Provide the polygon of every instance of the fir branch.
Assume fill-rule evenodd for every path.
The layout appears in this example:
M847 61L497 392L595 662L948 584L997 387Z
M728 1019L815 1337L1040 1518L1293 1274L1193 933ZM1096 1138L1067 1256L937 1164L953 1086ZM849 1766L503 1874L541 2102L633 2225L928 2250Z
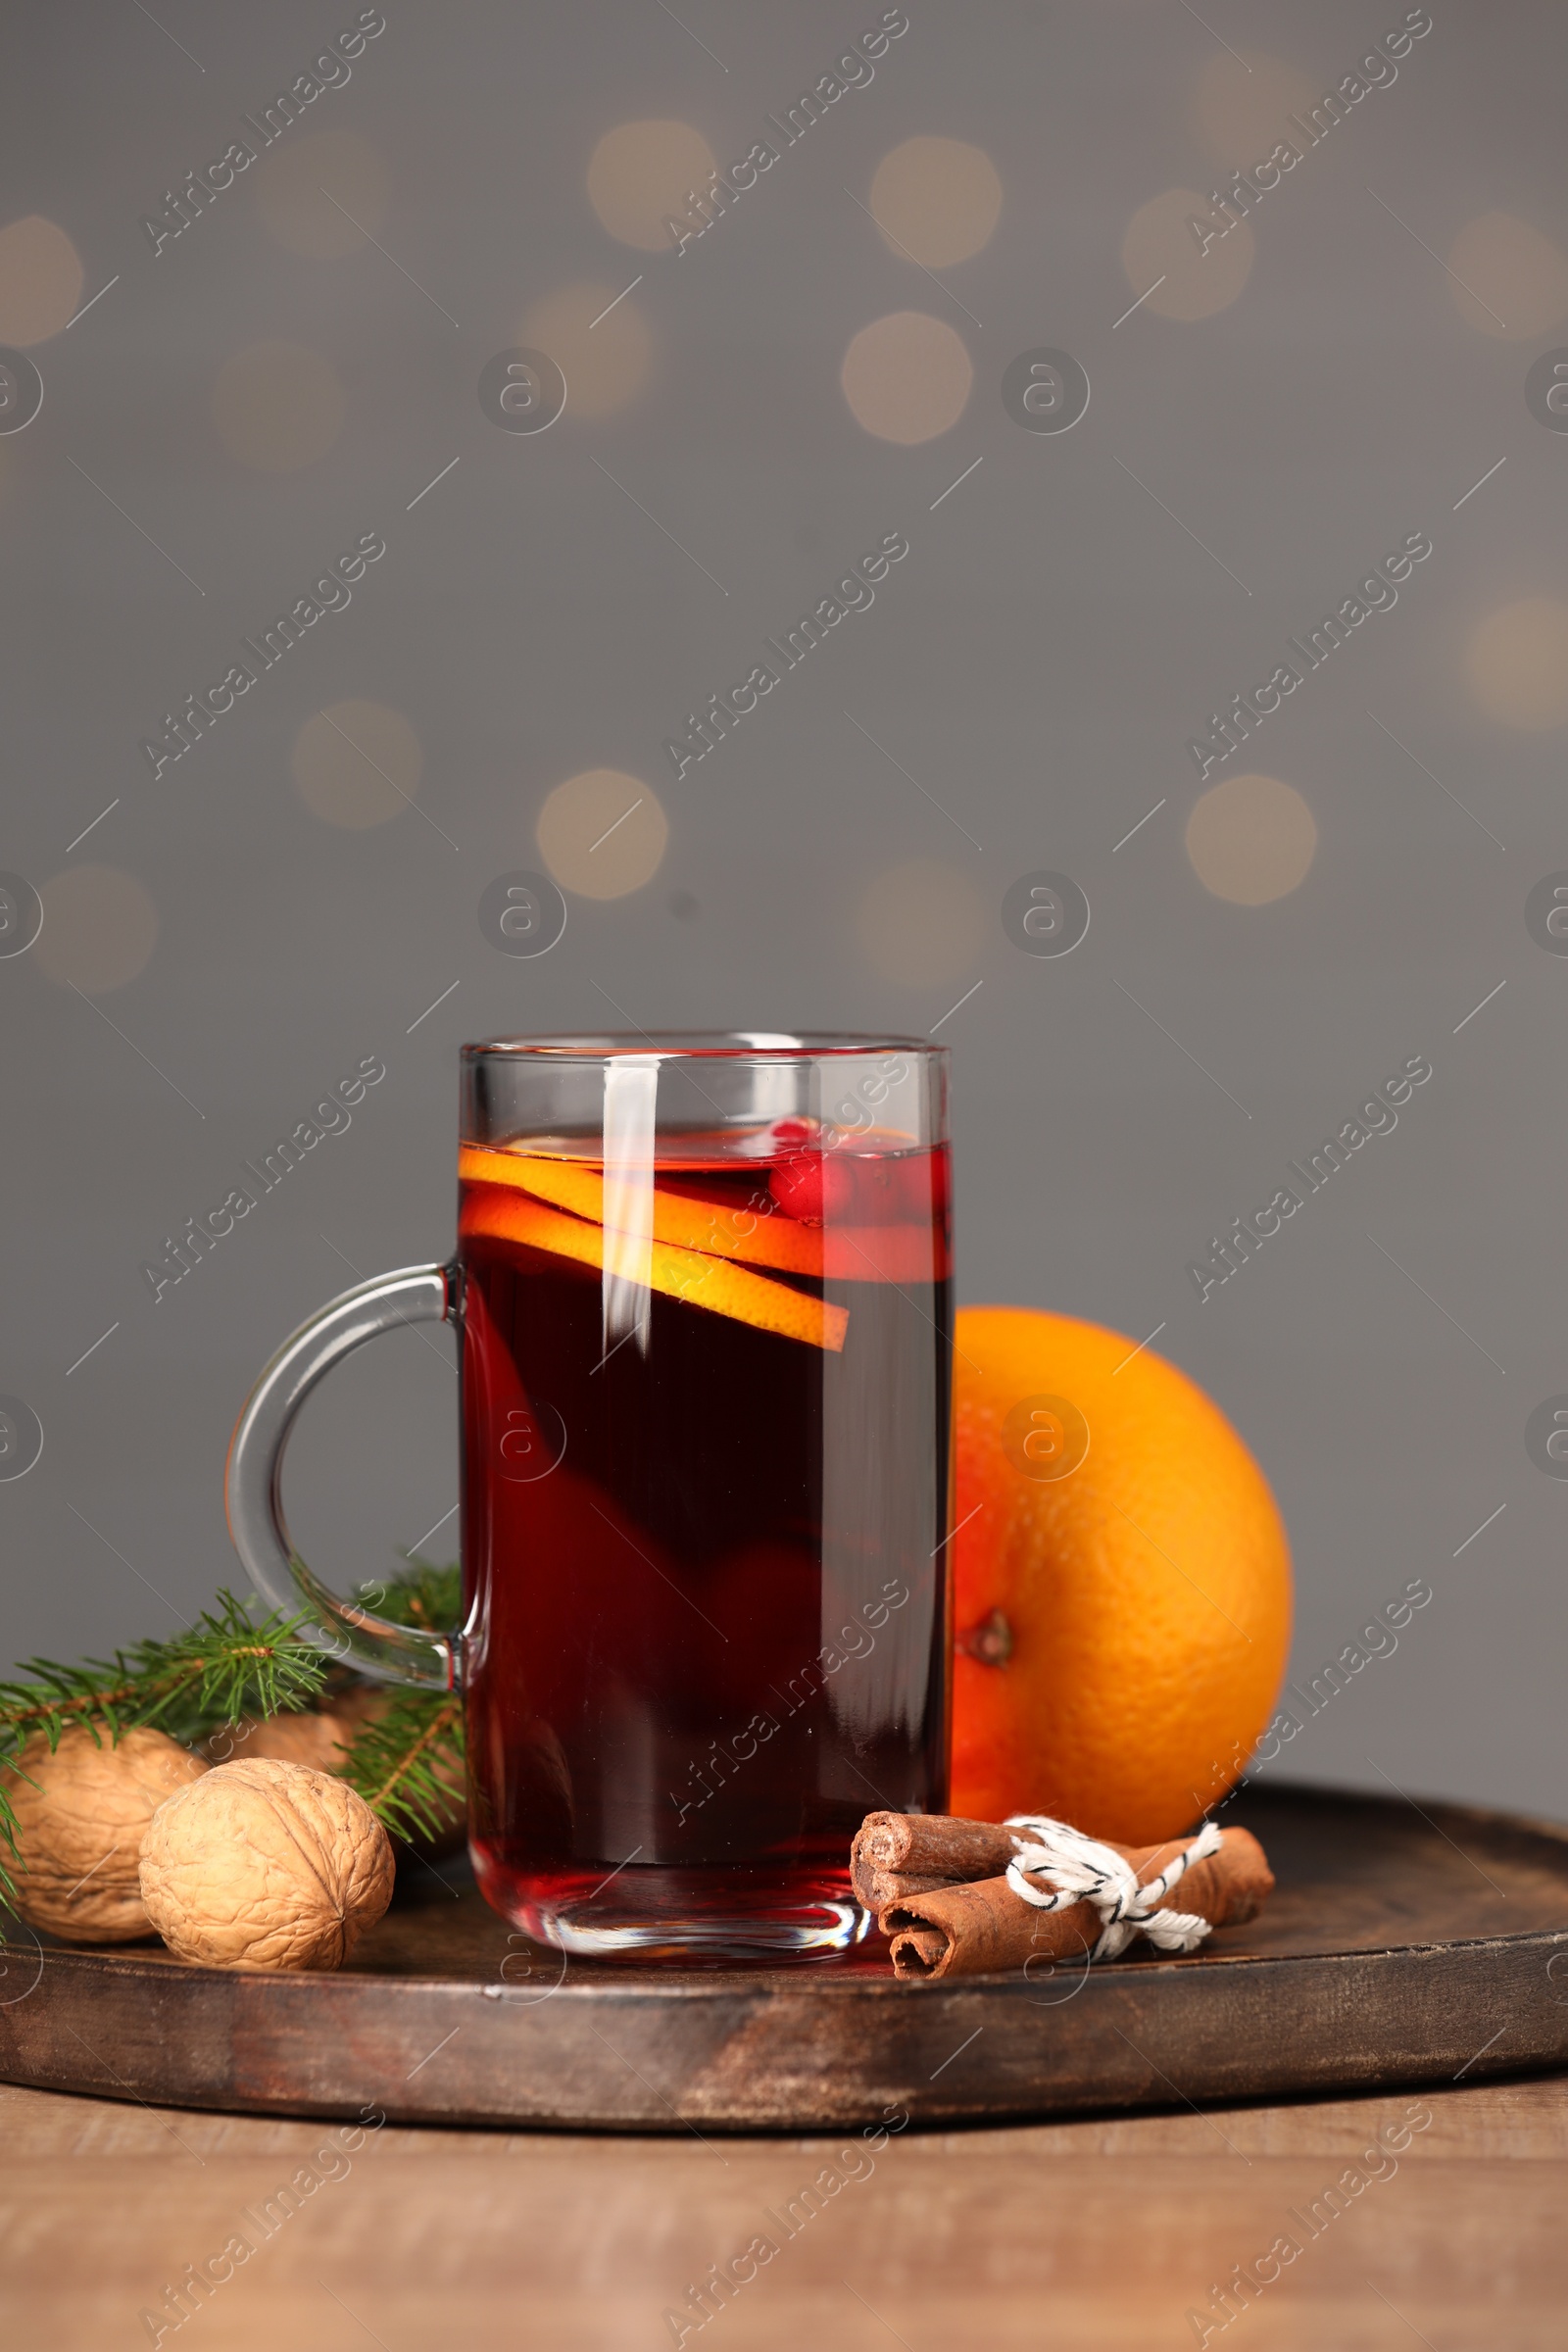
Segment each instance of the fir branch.
M461 1804L465 1764L463 1706L460 1695L403 1688L392 1693L382 1713L362 1720L345 1754L342 1775L392 1834L411 1843L418 1838L435 1838L452 1826L454 1811Z
M391 1834L407 1841L439 1836L452 1826L455 1809L461 1808L466 1765L462 1700L457 1695L402 1687L389 1694L381 1713L362 1719L345 1753L344 1775ZM461 1567L456 1563L438 1565L405 1551L406 1570L387 1585L362 1586L359 1597L387 1620L436 1633L451 1633L460 1622L463 1605Z
M42 1733L53 1752L67 1728L79 1724L99 1743L136 1726L156 1726L189 1746L227 1725L314 1708L346 1679L304 1630L313 1624L312 1613L257 1615L226 1589L187 1631L74 1666L44 1659L24 1661L17 1680L0 1681L0 1898L16 1892L3 1848L18 1860L16 1822L3 1778L30 1739ZM392 1833L408 1841L448 1829L462 1790L465 1766L462 1703L455 1695L399 1688L379 1716L363 1719L345 1752L344 1776ZM463 1610L461 1569L405 1554L408 1569L385 1586L365 1586L359 1597L394 1622L442 1633L455 1627Z
M425 1560L416 1553L404 1552L407 1570L385 1586L363 1586L359 1597L390 1621L440 1633L452 1632L460 1623L463 1615L462 1569L456 1562L441 1567Z
M277 1610L257 1618L249 1605L223 1590L213 1611L203 1611L191 1627L171 1638L141 1642L112 1656L72 1666L45 1659L24 1660L18 1680L0 1681L0 1770L15 1763L28 1740L41 1733L53 1752L67 1728L79 1724L99 1744L106 1730L112 1742L130 1727L154 1725L189 1744L228 1722L309 1708L325 1686L328 1659L300 1634L310 1616L287 1616ZM0 1838L17 1855L15 1814L0 1777ZM0 1894L16 1891L0 1853Z

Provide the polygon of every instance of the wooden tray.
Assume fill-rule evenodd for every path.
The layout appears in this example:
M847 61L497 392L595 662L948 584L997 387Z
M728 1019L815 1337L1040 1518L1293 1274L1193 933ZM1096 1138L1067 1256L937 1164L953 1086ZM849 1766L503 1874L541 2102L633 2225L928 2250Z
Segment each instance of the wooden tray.
M1031 1982L1010 1974L939 1984L899 1984L876 1944L826 1962L684 1970L569 1961L510 1934L471 1888L421 1878L338 1976L267 1976L189 1967L147 1945L96 1951L48 1944L22 1931L0 1947L0 2079L43 2087L204 2108L337 2116L374 2106L398 2121L649 2132L832 2128L875 2123L901 2109L915 2123L945 2124L1399 2083L1438 2083L1568 2062L1568 1830L1470 1808L1394 1803L1296 1788L1249 1791L1227 1813L1262 1838L1280 1885L1263 1918L1187 1959L1133 1959Z

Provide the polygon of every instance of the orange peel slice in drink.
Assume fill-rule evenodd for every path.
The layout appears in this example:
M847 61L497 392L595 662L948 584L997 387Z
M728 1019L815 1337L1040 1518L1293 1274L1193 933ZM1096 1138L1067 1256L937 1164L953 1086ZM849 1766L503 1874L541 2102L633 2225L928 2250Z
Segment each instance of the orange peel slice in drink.
M781 1214L757 1215L655 1186L652 1197L654 1240L680 1248L814 1277L823 1273L822 1231L810 1229ZM602 1226L604 1222L604 1180L599 1170L563 1160L465 1145L460 1150L460 1178L510 1185Z
M833 1352L843 1350L849 1316L847 1308L805 1295L720 1257L656 1239L647 1244L646 1277L649 1288L691 1304ZM464 1205L460 1231L523 1244L599 1270L604 1266L604 1228L546 1204L514 1186L507 1191L485 1179L485 1189L468 1194ZM503 1155L475 1152L473 1156L487 1159Z
M782 1213L756 1213L657 1185L651 1194L654 1240L713 1256L811 1277L899 1283L930 1281L946 1273L946 1254L928 1223L868 1226L807 1226ZM597 1168L562 1159L464 1144L459 1152L462 1180L511 1186L602 1226L604 1222L604 1178Z

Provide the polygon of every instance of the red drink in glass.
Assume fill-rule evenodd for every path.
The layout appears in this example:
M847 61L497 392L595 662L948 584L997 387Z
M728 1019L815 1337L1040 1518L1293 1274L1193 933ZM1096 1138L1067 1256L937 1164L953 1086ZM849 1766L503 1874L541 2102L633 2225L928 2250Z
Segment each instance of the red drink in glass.
M234 1544L259 1592L330 1629L334 1652L374 1677L465 1694L472 1858L486 1899L531 1936L574 1952L651 1957L840 1950L866 1932L847 1872L852 1834L869 1809L941 1812L947 1807L952 1306L946 1053L924 1041L727 1033L658 1037L500 1038L463 1048L458 1257L379 1275L321 1307L284 1342L251 1391L231 1443L225 1494ZM301 1405L329 1370L377 1334L428 1319L461 1328L465 1622L461 1630L397 1625L333 1592L303 1560L282 1514L282 1457Z
M576 1949L818 1949L852 1942L866 1927L848 1887L848 1843L868 1809L941 1809L946 1791L946 1556L951 1303L948 1152L871 1130L827 1148L815 1123L791 1117L746 1131L663 1136L630 1188L595 1134L463 1150L460 1241L464 1285L464 1543L470 1623L484 1626L466 1668L474 1862L489 1900L533 1936ZM624 1256L639 1258L622 1330L606 1314L620 1222L636 1227Z

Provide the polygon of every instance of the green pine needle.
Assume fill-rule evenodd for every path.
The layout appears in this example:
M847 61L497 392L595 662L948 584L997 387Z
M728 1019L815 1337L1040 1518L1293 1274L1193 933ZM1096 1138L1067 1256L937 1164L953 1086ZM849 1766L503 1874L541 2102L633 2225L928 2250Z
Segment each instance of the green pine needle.
M0 1683L0 1898L16 1894L4 1848L21 1868L16 1820L3 1777L31 1738L41 1733L54 1750L67 1728L80 1724L100 1744L136 1726L155 1726L191 1747L224 1726L311 1709L332 1690L365 1678L344 1676L305 1633L313 1618L274 1611L263 1615L225 1590L189 1630L73 1667L43 1659L24 1661L16 1680ZM463 1788L465 1764L462 1702L458 1695L398 1687L380 1716L362 1720L346 1752L343 1773L391 1834L407 1841L447 1829ZM360 1588L365 1604L396 1623L446 1633L457 1625L462 1609L461 1570L406 1554L407 1569L387 1584Z
M248 1604L223 1590L213 1611L203 1611L193 1626L169 1639L141 1642L108 1659L90 1659L74 1667L44 1659L24 1661L17 1680L0 1681L0 1768L13 1765L29 1739L41 1733L53 1751L67 1728L79 1724L101 1744L105 1730L113 1742L129 1727L155 1725L188 1745L243 1716L262 1717L309 1708L325 1687L329 1660L299 1633L310 1618L274 1611L257 1617ZM0 1837L18 1859L15 1816L4 1783L0 1780ZM14 1885L0 1852L0 1892L14 1894Z
M435 1837L451 1827L455 1804L461 1806L465 1765L463 1707L460 1695L400 1688L382 1714L360 1723L347 1752L342 1774L391 1834L407 1841Z
M404 1552L407 1570L388 1584L361 1587L361 1597L379 1614L396 1623L447 1634L460 1624L463 1612L461 1568L456 1562L442 1567L424 1560L416 1553Z
M407 1841L437 1836L450 1826L455 1800L461 1802L466 1768L462 1699L455 1694L400 1687L381 1715L362 1721L347 1751L344 1775L391 1834ZM459 1564L437 1565L406 1552L407 1570L388 1585L362 1586L359 1596L379 1615L397 1623L444 1634L456 1628L462 1613L462 1573Z

